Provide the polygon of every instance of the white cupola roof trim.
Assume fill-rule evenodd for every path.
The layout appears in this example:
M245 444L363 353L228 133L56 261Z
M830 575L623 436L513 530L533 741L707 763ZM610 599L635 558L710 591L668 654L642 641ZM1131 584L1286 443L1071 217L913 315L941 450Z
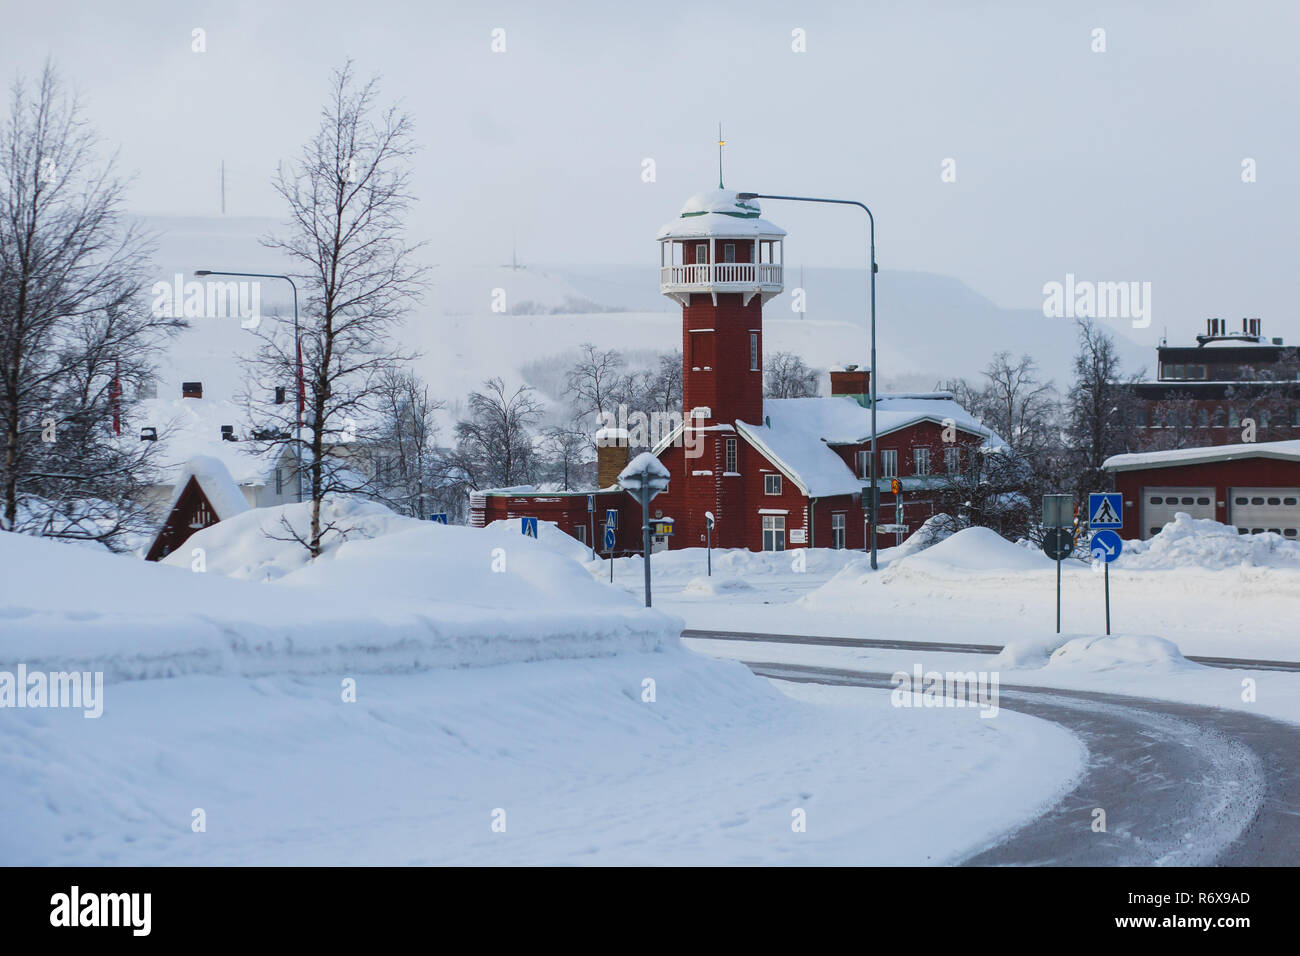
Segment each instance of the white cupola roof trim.
M725 189L715 189L692 196L687 202L678 217L660 229L657 236L659 240L721 237L736 238L784 238L786 231L761 217L761 208L756 200L739 200L737 191Z

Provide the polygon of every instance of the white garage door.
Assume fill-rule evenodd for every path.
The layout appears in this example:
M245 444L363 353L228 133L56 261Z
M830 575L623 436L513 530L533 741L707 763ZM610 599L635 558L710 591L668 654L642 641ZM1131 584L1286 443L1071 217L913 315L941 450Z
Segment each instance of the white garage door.
M1236 526L1241 533L1258 533L1269 531L1281 534L1290 539L1300 538L1300 488L1245 488L1230 488L1229 509L1229 521Z
M1215 489L1211 487L1148 487L1142 489L1141 513L1142 517L1141 532L1144 539L1159 533L1163 525L1174 520L1175 513L1184 512L1195 518L1215 518Z

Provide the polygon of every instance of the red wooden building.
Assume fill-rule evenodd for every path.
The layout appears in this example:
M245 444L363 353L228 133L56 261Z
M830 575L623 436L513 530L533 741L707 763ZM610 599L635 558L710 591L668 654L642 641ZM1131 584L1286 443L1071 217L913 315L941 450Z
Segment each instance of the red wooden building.
M1241 533L1275 532L1291 540L1300 539L1300 440L1280 441L1188 448L1113 456L1103 466L1115 475L1115 488L1123 494L1125 523L1121 533L1126 538L1150 538L1179 512L1236 526Z
M196 532L249 509L250 503L222 461L210 456L196 456L188 461L182 470L167 508L164 522L146 554L146 560L159 561L180 547Z
M660 229L661 291L682 305L683 422L653 449L672 476L669 489L652 501L653 518L674 518L674 535L656 546L678 548L704 545L707 512L715 516L714 546L768 551L796 547L864 548L869 534L863 504L870 501L870 370L851 365L831 372L830 397L764 400L762 305L783 290L782 248L785 231L762 218L757 202L739 200L734 192L719 189L691 198L676 219ZM893 524L896 515L893 481L899 481L905 523L913 530L935 512L935 493L954 475L979 467L981 453L1004 442L960 407L947 392L877 396L877 446L880 451L881 524ZM642 515L631 497L614 487L617 473L638 450L624 444L625 432L605 428L597 435L599 491L541 495L527 488L480 491L471 498L471 525L528 515L550 521L582 540L588 540L587 494L595 493L597 541L606 508L618 511L617 551L638 550Z

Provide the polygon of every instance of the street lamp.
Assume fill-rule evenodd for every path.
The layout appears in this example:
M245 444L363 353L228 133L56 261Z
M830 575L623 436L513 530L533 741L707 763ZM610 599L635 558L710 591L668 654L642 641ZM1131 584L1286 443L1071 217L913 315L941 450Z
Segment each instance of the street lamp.
M290 284L293 291L295 352L297 367L297 388L301 391L302 374L301 351L299 341L298 299L296 285L288 275L221 271L211 270L195 270L195 277L218 276L282 279ZM301 442L302 410L299 405L296 418L295 446L297 481L297 500L300 504L303 499Z
M871 440L869 473L871 480L871 550L870 565L873 570L877 569L877 526L879 515L879 492L877 472L877 429L876 400L877 381L876 334L876 286L875 277L878 270L875 254L874 231L874 215L866 204L852 200L821 198L741 192L736 195L738 200L767 199L857 206L868 214L870 227L870 243L871 373L870 387L871 395Z

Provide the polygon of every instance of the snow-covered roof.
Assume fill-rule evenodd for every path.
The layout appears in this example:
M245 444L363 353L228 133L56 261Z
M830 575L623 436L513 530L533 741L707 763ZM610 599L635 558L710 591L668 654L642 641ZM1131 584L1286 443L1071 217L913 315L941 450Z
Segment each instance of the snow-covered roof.
M780 238L786 236L786 231L761 217L761 208L756 200L739 200L736 190L714 189L691 197L683 207L679 217L659 229L658 239L686 239L716 237L752 238Z
M1202 463L1261 458L1300 461L1300 439L1270 442L1244 443L1216 446L1198 447L1116 455L1105 460L1103 468L1113 471L1126 471L1147 468L1155 468Z
M869 441L871 432L871 411L846 395L826 398L765 399L763 410L777 428L778 422L789 422L779 427L796 427L815 434L821 440L831 445L856 444ZM883 394L877 396L877 437L923 421L930 421L941 424L950 419L959 430L984 437L989 446L1006 445L1005 441L978 421L947 392L927 393Z
M199 455L190 459L182 466L166 510L168 514L172 511L191 478L195 478L212 507L219 522L250 509L247 500L222 461L210 456Z
M871 412L847 396L811 398L764 400L765 425L737 424L739 431L811 497L823 497L861 492L862 482L831 446L864 444L871 440ZM950 418L958 429L985 438L986 448L1005 445L1001 438L978 422L947 393L933 393L935 397L882 395L877 397L877 438L924 420L941 424Z
M245 431L246 415L244 409L231 400L179 398L173 400L151 399L140 401L134 416L136 426L157 428L160 440L164 442L163 457L173 471L196 456L207 456L219 460L237 485L264 485L277 457L275 449L256 451L251 443L221 440L221 425L233 425L236 436Z

